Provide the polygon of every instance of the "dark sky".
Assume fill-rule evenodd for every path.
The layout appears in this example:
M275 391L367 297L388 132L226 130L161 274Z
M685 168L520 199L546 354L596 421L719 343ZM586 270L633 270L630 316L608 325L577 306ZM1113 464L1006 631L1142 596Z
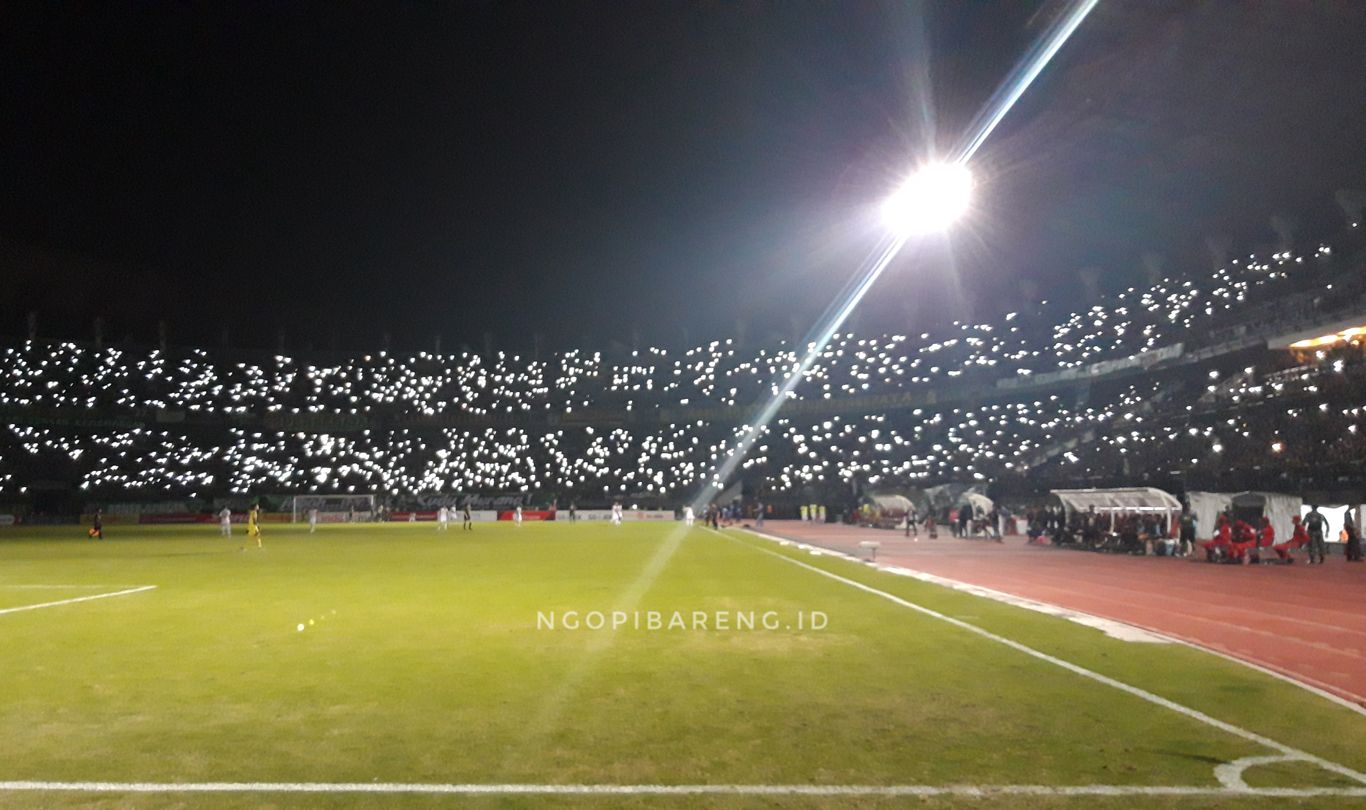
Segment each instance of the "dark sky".
M553 347L631 339L667 344L804 330L850 275L875 236L874 206L918 155L950 145L1061 6L1055 2L539 3L66 3L4 4L0 20L0 333L21 335L30 309L47 336L88 337L96 314L107 318L107 334L151 341L164 317L175 343L216 341L225 326L236 344L270 346L283 328L292 346L374 347L387 331L400 349L479 344L488 330L500 346L525 348L537 332ZM978 209L949 240L906 255L881 281L859 319L860 328L905 330L1012 307L1028 279L1048 295L1068 295L1079 267L1098 266L1113 287L1138 279L1141 254L1160 254L1168 267L1205 266L1204 237L1221 234L1238 246L1270 242L1269 216L1290 213L1305 238L1340 228L1333 191L1366 183L1366 4L1193 2L1103 2L978 156Z

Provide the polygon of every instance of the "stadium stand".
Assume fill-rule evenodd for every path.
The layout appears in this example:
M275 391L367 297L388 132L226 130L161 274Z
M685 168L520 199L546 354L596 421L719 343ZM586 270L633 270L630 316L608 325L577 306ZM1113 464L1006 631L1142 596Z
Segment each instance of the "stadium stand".
M653 347L611 356L575 348L539 361L508 353L317 355L304 357L30 341L0 351L0 501L17 511L72 508L50 493L74 491L83 502L322 492L377 492L393 499L477 493L599 503L622 497L666 506L691 495L735 444L756 401L777 393L777 379L798 366L802 352L788 343L748 347L727 339L678 351ZM1292 479L1324 486L1360 471L1366 368L1357 335L1281 348L1282 338L1366 321L1361 255L1345 257L1322 243L1302 256L1291 251L1240 258L1202 278L1162 278L1081 307L1046 300L993 320L915 336L838 334L810 367L741 469L744 489L774 504L869 488L981 481L1025 501L1049 486L1159 484L1174 489L1269 490Z

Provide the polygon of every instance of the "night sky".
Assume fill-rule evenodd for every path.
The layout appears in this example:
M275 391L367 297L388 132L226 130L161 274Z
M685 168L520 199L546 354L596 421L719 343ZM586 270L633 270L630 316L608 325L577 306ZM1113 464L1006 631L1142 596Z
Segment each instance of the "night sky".
M479 346L490 331L497 346L525 350L540 333L547 348L698 342L738 335L757 340L805 332L877 237L876 204L918 157L950 145L1062 5L1052 2L569 3L541 2L367 4L12 3L0 11L0 334L23 335L29 310L46 337L89 338L94 316L106 318L106 337L153 341L164 318L173 343L217 343L225 327L234 345L272 347L282 329L291 348L375 348L388 333L397 349ZM1046 297L1076 297L1078 268L1099 267L1111 288L1139 281L1143 256L1170 269L1208 269L1207 236L1239 247L1272 245L1271 215L1288 214L1300 239L1330 235L1344 225L1333 192L1366 185L1366 4L1361 3L1103 2L979 154L977 210L950 236L909 252L887 273L856 320L859 329L913 331L1015 308L1032 286Z

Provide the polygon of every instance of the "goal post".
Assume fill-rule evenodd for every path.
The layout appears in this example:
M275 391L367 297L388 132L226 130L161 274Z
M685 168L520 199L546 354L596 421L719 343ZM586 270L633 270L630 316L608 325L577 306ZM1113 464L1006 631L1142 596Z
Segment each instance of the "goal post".
M326 495L297 495L292 498L292 521L296 523L307 521L309 512L314 509L318 510L320 522L368 521L373 519L375 511L375 496L371 494L328 494Z

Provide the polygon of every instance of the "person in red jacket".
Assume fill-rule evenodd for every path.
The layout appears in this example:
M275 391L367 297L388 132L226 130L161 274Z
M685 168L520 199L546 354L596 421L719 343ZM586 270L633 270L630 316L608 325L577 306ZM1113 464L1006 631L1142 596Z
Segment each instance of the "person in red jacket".
M1275 531L1268 516L1263 516L1261 527L1256 534L1256 545L1251 551L1251 555L1257 563L1265 562L1269 560L1268 554L1275 545Z
M1234 521L1232 532L1233 537L1228 549L1231 558L1247 565L1250 561L1251 552L1257 547L1257 536L1252 527L1246 522L1241 519Z
M1232 530L1226 514L1221 514L1218 519L1215 535L1211 540L1205 541L1199 544L1205 551L1207 561L1215 561L1217 555L1226 554L1232 541Z
M1274 545L1273 549L1282 562L1293 563L1293 558L1289 556L1289 552L1307 546L1310 538L1303 524L1300 516L1296 515L1292 518L1293 524L1292 537L1287 541Z

